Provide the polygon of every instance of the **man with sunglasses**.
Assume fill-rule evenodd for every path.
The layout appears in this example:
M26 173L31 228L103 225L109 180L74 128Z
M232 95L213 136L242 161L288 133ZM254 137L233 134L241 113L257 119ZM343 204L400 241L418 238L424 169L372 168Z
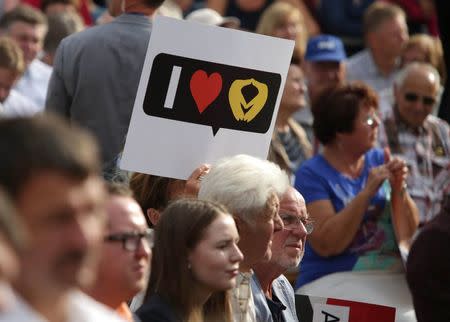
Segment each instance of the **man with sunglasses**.
M450 129L447 123L431 114L439 96L440 86L440 78L438 72L430 64L414 62L408 65L399 73L394 84L394 94L395 102L393 108L383 116L383 126L385 131L380 134L380 142L382 146L390 148L392 154L401 156L407 163L410 173L407 180L408 191L420 210L420 224L424 225L439 213L442 207L449 202L450 184Z
M106 203L107 223L107 228L101 253L97 281L85 291L96 300L117 311L126 321L134 321L134 318L126 302L130 301L135 295L144 290L147 284L150 269L151 249L153 245L153 230L148 228L145 217L138 203L133 199L131 190L123 185L109 183L108 187L109 195Z
M296 270L303 256L306 236L312 232L313 227L306 210L305 200L299 192L293 187L289 187L282 197L280 203L280 216L284 225L284 229L279 231L274 232L272 244L272 258L267 262L260 262L254 268L255 273L253 276L251 283L255 304L257 321L284 322L298 322L295 305L294 291L289 281L283 274L292 270Z

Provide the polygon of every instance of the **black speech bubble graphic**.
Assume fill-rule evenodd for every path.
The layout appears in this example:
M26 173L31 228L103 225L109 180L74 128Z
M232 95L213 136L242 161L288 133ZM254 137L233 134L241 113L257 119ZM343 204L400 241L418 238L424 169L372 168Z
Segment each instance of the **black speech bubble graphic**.
M275 105L281 82L281 78L279 74L199 60L162 53L155 57L152 67L143 106L144 112L149 115L179 121L212 126L214 136L220 128L260 133L266 133L269 129ZM234 93L240 89L243 105L240 106L243 115L248 119L252 109L257 109L257 102L265 102L259 112L248 122L243 119L237 120L235 114L237 110L236 103L233 111L229 101L229 90L234 81L238 86L234 86ZM177 82L176 70L179 76Z

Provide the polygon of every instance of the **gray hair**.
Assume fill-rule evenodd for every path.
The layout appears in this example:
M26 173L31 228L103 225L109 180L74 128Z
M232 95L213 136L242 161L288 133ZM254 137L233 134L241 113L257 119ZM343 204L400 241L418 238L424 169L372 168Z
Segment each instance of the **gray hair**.
M401 70L396 76L394 82L397 87L402 87L407 77L412 73L418 70L422 70L434 76L438 85L440 85L440 77L439 73L436 68L431 65L432 64L421 62L413 62L409 64L408 64L404 67Z
M252 221L255 215L260 213L266 209L267 202L274 193L280 198L285 192L289 186L289 180L285 171L281 170L279 166L269 161L260 159L247 155L236 155L236 156L223 159L217 162L205 176L201 183L198 198L222 203L233 215L237 216L246 221Z

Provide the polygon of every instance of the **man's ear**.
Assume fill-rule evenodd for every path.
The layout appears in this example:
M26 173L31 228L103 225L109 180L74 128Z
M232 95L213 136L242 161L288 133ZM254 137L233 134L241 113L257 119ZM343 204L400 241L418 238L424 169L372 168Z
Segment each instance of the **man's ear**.
M146 214L148 219L149 219L153 226L156 226L159 221L161 215L159 211L153 208L148 208Z

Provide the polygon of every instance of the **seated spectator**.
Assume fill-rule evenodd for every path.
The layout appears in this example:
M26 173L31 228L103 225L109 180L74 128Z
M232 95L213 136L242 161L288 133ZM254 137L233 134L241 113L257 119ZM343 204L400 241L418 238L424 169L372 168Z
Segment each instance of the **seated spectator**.
M39 111L38 107L30 100L21 94L13 88L16 83L23 73L25 69L25 65L22 51L14 41L6 37L0 37L0 116L12 117L13 116L23 116L35 114Z
M283 38L296 41L293 56L301 64L305 54L306 44L308 36L301 11L289 3L285 2L275 2L268 7L262 14L255 31L260 34Z
M237 155L217 162L205 176L201 182L198 198L222 203L233 214L240 237L238 245L244 255L244 259L241 264L236 286L233 289L232 308L235 321L249 321L256 322L255 306L252 293L249 288L254 266L261 261L268 261L272 256L271 248L273 233L282 229L283 224L279 215L279 200L288 187L288 176L278 166L268 161L245 155Z
M129 183L130 188L133 192L136 199L146 217L149 227L156 226L161 214L168 205L170 201L183 197L197 197L201 178L209 171L210 165L204 164L193 171L193 172L187 180L182 180L158 176L139 173L133 173Z
M421 227L438 214L448 201L450 194L450 127L446 122L432 115L431 112L437 101L440 88L440 80L439 75L435 68L425 63L411 63L404 68L398 76L394 85L394 93L395 101L390 114L386 115L383 121L385 136L381 132L380 141L381 146L389 147L392 154L402 157L406 162L410 174L407 180L409 193L417 205L419 210Z
M239 270L239 264L243 258L242 254L237 245L239 237L233 218L224 207L216 203L194 199L181 199L172 203L165 211L156 227L155 246L153 252L154 257L152 271L152 277L148 288L146 301L137 313L142 322L161 321L233 321L230 309L228 290L234 287Z
M294 291L291 284L283 274L289 270L297 268L303 256L306 239L307 234L311 233L312 229L312 224L307 213L304 199L293 187L289 187L280 200L280 216L284 224L284 229L274 233L272 248L272 258L267 262L262 262L257 264L254 269L255 273L251 281L252 291L255 301L256 315L257 321L275 321L294 322L298 321L295 304Z
M84 30L84 25L81 19L78 14L70 12L66 12L64 13L60 13L52 14L48 16L48 31L45 37L43 47L43 55L41 59L43 62L50 66L53 66L53 61L58 47L62 39L72 34Z
M51 67L39 60L38 56L42 49L44 38L47 32L47 18L39 11L31 7L21 5L2 16L0 20L0 28L2 33L7 36L16 41L23 51L26 69L23 75L14 88L23 95L33 101L41 111L44 108L48 85L52 71Z
M401 8L392 4L376 1L367 10L364 16L363 25L363 29L366 49L350 57L347 62L347 80L352 81L357 80L362 81L373 88L377 92L392 86L396 74L399 68L399 60L403 47L408 39L408 31L406 23L405 14Z
M389 153L374 148L377 138L379 120L376 114L377 102L376 94L366 85L360 84L341 85L323 92L313 107L315 135L323 146L323 152L304 163L297 172L295 187L305 198L307 208L315 227L306 244L305 254L295 288L304 287L317 282L326 275L337 272L367 270L397 271L403 269L397 244L402 245L408 242L415 232L418 224L417 208L405 188L407 169L405 162L397 158L391 158Z
M2 157L2 165L0 171L0 183L11 196L14 204L28 234L31 247L25 249L20 258L20 269L14 285L14 306L1 318L5 321L122 321L116 314L79 291L79 288L88 286L95 277L95 265L97 261L97 251L102 244L105 220L104 213L105 190L100 175L99 153L91 136L74 126L70 126L57 119L46 116L30 118L19 118L0 120L0 153Z
M1 260L0 265L0 320L2 320L2 314L4 314L9 310L13 304L11 300L12 296L12 292L9 284L16 278L19 270L19 256L24 251L26 244L26 235L20 221L19 221L11 202L5 192L0 189L0 256Z
M132 198L132 193L127 186L123 185L110 183L108 187L109 196L106 202L107 228L97 271L97 278L94 284L86 289L86 293L96 300L117 311L127 321L134 321L132 314L127 304L135 295L144 290L147 285L150 269L151 247L153 247L153 231L148 228L145 217L136 201Z
M411 248L407 263L407 280L412 295L417 322L450 321L450 276L448 273L450 269L450 260L447 248L450 242L450 209L446 208L425 227L418 236Z
M312 149L306 133L302 126L295 121L292 117L294 113L303 108L306 108L306 85L300 65L293 61L289 67L287 77L276 120L275 129L271 142L268 159L278 165L289 174L295 173L301 163L308 159L312 156Z
M135 198L139 204L149 227L156 226L160 218L161 214L166 208L170 202L183 197L197 197L201 178L209 171L210 165L204 164L193 171L193 172L187 180L182 180L140 173L133 173L129 182L130 189L132 190ZM134 311L141 306L145 294L142 292L135 296L130 304L130 308Z
M307 133L310 142L313 142L313 135L312 127L313 119L311 111L311 105L321 93L325 89L331 86L342 84L345 80L346 71L344 62L347 57L342 42L339 38L329 35L319 35L309 39L306 51L305 58L304 69L310 105L306 108L300 109L293 117L303 126Z

